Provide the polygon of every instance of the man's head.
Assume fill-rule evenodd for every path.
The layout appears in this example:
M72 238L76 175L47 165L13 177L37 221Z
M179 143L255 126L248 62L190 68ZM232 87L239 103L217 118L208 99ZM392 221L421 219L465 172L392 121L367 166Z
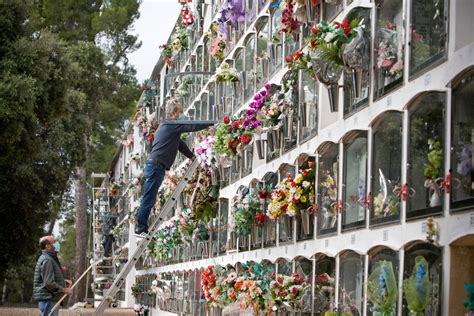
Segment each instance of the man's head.
M166 106L166 115L167 119L173 120L177 120L179 117L183 112L183 108L181 104L175 100L171 99L172 100L169 100Z
M45 236L40 238L39 243L41 250L52 251L57 251L60 249L56 249L55 244L57 240L56 240L54 236L50 235L49 236Z

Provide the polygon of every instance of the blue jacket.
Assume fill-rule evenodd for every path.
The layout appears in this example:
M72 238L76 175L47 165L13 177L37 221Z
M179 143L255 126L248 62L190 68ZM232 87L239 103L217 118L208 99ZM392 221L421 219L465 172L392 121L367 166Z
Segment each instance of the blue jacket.
M192 158L194 155L185 143L181 139L181 133L194 132L204 129L214 124L205 123L185 124L181 124L162 122L155 133L151 151L149 155L149 159L162 164L166 169L170 169L176 157L178 150L188 158Z

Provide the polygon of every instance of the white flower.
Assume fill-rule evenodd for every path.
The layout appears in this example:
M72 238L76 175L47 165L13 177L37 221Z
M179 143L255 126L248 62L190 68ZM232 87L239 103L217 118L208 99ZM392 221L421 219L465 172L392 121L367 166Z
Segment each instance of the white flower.
M304 188L306 188L310 186L310 182L306 181L303 181L303 184L302 184Z
M329 43L330 42L334 39L335 35L336 34L332 32L328 32L325 37L325 39L324 37L325 42Z

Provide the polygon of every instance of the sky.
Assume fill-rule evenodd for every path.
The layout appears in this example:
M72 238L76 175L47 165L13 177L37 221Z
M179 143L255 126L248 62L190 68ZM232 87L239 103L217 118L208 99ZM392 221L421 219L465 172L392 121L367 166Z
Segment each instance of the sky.
M142 43L141 48L129 55L129 60L135 67L137 71L137 78L140 84L150 76L159 57L159 46L165 44L174 27L180 11L180 5L177 0L143 0L140 9L140 18L134 23L133 34L138 34L138 38Z

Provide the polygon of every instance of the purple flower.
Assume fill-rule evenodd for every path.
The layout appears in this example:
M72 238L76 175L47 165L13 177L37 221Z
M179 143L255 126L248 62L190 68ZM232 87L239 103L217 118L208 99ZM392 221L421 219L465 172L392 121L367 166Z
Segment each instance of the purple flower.
M259 126L260 126L260 122L258 121L254 121L251 123L251 127L255 128Z
M251 101L253 102L250 102L249 106L252 108L255 108L257 106L255 101Z
M250 124L251 123L247 120L246 119L243 123L243 126L248 127Z
M267 91L266 90L262 90L261 92L260 90L260 94L264 99L267 95Z
M256 103L259 108L263 105L264 101L261 99L256 102Z
M257 111L254 109L249 109L247 110L246 111L246 115L249 115L247 116L252 115Z
M258 92L254 97L253 99L256 101L260 100L261 98L261 96Z
M265 86L266 89L268 90L272 88L272 84L266 83Z
M249 115L248 117L248 120L255 120L255 115L251 114L253 115Z

